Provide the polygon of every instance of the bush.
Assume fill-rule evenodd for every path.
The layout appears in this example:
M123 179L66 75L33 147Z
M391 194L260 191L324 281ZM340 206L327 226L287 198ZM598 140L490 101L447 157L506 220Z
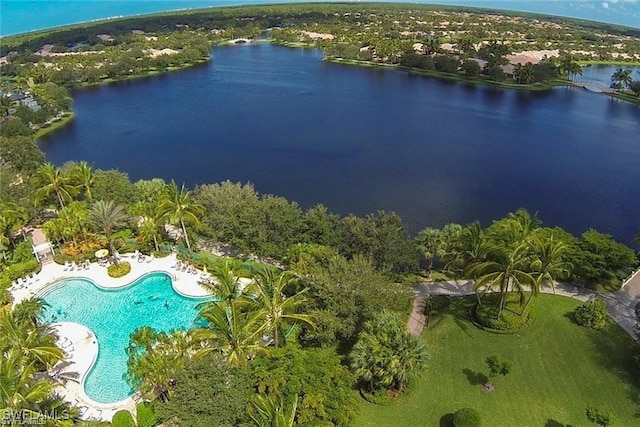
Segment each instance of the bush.
M112 419L112 427L137 427L131 413L126 410L118 410L114 415Z
M157 418L155 414L150 406L144 403L140 403L136 406L137 416L137 427L151 427L155 426L158 422Z
M475 409L471 408L463 408L457 411L456 411L453 417L453 427L479 427L482 425L481 421L481 417L479 413Z
M608 315L603 298L597 298L592 301L586 302L577 308L574 313L575 319L578 324L585 327L598 330L604 328L606 324Z
M38 272L39 264L32 256L31 259L27 261L7 266L4 271L4 275L11 281L21 278L28 274Z
M475 323L482 328L504 333L514 333L527 328L534 322L537 314L534 303L530 304L522 313L523 308L520 304L515 295L509 295L507 303L505 307L502 311L501 318L497 319L498 311L497 302L498 294L488 296L482 304L476 306L472 312L472 316Z
M120 262L120 263L113 265L109 266L108 269L108 274L110 277L117 278L122 277L129 273L131 270L131 266L129 262Z

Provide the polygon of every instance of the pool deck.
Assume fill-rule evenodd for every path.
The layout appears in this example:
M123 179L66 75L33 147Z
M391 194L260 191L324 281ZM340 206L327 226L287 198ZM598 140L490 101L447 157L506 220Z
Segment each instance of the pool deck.
M51 375L60 379L62 384L55 389L65 400L80 408L82 419L95 419L110 422L115 412L123 408L135 414L136 394L122 401L106 404L96 402L87 396L84 390L84 379L92 368L100 346L92 330L80 324L71 322L51 323L58 336L58 344L65 353L65 358L53 368ZM189 273L175 268L178 261L175 254L160 258L147 257L141 261L129 254L122 254L120 261L128 261L132 268L130 273L120 278L113 278L108 276L106 267L92 262L87 269L76 267L72 270L68 267L52 263L44 265L41 272L27 282L24 287L12 291L15 303L40 295L52 285L70 278L80 278L89 279L99 286L108 289L122 288L134 282L143 275L154 272L164 272L170 275L176 292L189 297L204 297L212 295L198 283L204 272Z

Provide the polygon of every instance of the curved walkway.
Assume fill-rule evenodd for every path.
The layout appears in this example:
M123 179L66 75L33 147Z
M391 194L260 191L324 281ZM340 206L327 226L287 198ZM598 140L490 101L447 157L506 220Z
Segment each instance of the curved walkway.
M573 298L584 302L597 297L604 298L609 315L629 334L634 337L633 329L636 323L635 306L640 300L640 269L623 284L621 290L614 293L602 293L590 290L580 286L566 283L559 283L554 287L546 286L541 289L541 293L554 294ZM413 284L413 290L415 295L413 311L408 322L408 331L415 335L419 335L424 325L424 299L429 296L436 295L464 296L474 294L472 280L458 280L453 281Z
M58 345L65 353L64 359L55 366L50 375L59 385L56 390L65 400L80 408L82 419L96 419L110 422L115 412L121 409L127 409L135 415L136 395L118 402L106 404L96 402L87 396L84 390L84 379L90 371L97 356L100 344L92 331L81 324L70 322L58 322L50 325L58 337ZM199 271L192 273L175 269L177 261L175 253L162 258L147 257L140 261L131 254L122 254L120 261L128 261L132 268L130 273L120 278L113 278L108 276L106 267L95 263L90 263L87 269L77 266L73 269L54 263L45 264L40 272L23 287L12 291L15 304L23 300L42 295L50 286L69 278L83 278L92 280L99 287L115 289L129 285L145 274L161 271L170 274L175 291L186 296L197 297L207 296L212 294L198 283L203 273Z

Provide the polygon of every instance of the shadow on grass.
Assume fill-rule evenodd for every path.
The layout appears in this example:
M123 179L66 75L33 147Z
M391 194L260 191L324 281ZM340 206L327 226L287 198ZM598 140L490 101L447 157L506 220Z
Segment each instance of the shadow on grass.
M609 321L603 330L588 330L586 331L594 346L594 353L597 363L609 371L614 373L624 382L633 386L628 388L628 397L636 404L640 404L640 368L634 358L636 344L631 337L612 321ZM637 418L640 414L636 414Z
M553 419L547 419L545 425L544 423L544 427L573 427L569 424L565 424L560 422Z
M449 413L444 415L440 418L439 427L453 427L453 423L454 415L453 413Z
M431 305L429 313L429 318L430 326L438 324L444 317L444 315L449 315L453 316L455 323L468 335L470 335L468 331L472 328L475 328L469 318L469 312L475 301L475 297L461 297L439 296L434 296L431 300Z
M486 384L489 380L487 376L482 373L473 371L470 369L466 368L462 370L462 371L471 385L482 385Z

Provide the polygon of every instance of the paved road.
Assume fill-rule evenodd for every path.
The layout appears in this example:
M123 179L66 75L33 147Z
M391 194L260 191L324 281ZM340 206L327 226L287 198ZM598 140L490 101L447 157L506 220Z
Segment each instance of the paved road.
M587 301L593 298L602 297L605 301L608 312L615 321L632 336L634 327L636 322L635 307L640 300L640 270L638 270L632 278L626 282L620 291L613 293L600 293L571 284L561 283L556 285L554 290L551 286L543 287L540 292L565 296L583 301ZM416 296L416 301L423 301L426 296L433 295L441 295L462 296L474 294L472 280L458 280L454 281L414 284L413 289ZM414 310L409 320L408 329L411 333L419 335L421 331L420 325L423 321L418 303L414 301Z

